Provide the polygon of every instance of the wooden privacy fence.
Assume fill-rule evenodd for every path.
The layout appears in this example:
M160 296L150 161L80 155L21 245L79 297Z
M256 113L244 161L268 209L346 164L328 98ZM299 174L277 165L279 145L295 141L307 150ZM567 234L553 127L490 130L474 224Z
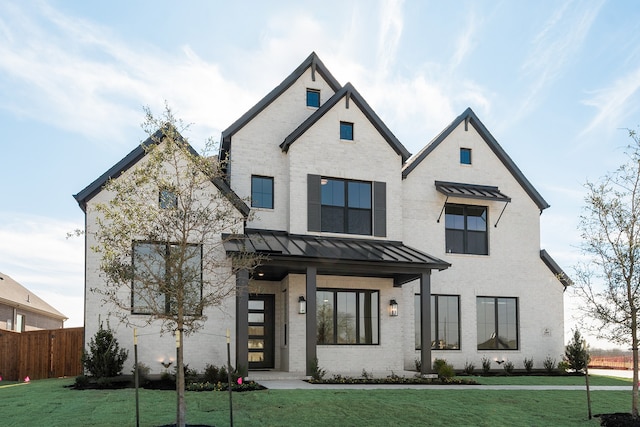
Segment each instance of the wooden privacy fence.
M4 380L14 381L23 379L27 376L31 379L55 378L66 376L76 376L82 374L82 361L84 327L76 328L32 331L19 333L0 329L0 374Z
M598 368L621 369L633 369L633 361L632 356L591 356L589 363L589 368Z

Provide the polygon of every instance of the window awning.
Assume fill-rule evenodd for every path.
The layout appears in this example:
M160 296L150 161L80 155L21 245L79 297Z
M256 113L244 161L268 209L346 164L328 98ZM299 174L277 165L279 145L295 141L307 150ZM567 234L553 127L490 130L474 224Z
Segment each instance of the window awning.
M509 202L511 201L511 198L500 191L498 187L472 184L435 181L436 189L443 194L449 197L458 197Z
M303 273L308 266L317 267L319 274L330 274L350 276L383 277L393 277L396 287L418 278L423 273L433 270L442 270L451 266L447 262L405 245L401 242L384 240L318 236L314 235L296 235L281 231L247 229L243 235L223 235L224 245L227 254L253 253L265 256L265 261L257 272L265 274L255 279L280 280L290 273Z

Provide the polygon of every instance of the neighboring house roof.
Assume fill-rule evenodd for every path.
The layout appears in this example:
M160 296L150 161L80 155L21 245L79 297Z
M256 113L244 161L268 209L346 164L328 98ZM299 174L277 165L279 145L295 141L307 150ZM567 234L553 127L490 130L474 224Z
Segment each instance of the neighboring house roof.
M32 292L4 273L0 272L0 303L16 308L38 313L48 317L64 321L68 319L65 315L60 312L47 303Z
M101 191L103 187L109 179L117 177L134 165L146 155L146 147L155 144L163 138L164 134L161 128L159 129L121 160L103 174L88 186L74 196L82 210L86 213L86 205L88 201ZM214 178L211 182L219 189L244 216L249 215L250 209L247 205L228 185L222 178ZM193 155L199 155L190 144L186 144ZM187 142L183 138L182 142Z
M404 179L462 123L465 122L465 125L471 124L491 149L535 203L541 211L549 207L549 205L528 180L476 115L471 108L468 108L437 136L424 148L412 158L407 163L404 167L402 173Z
M434 269L443 270L452 265L447 262L405 245L401 242L395 241L291 234L281 231L246 229L244 235L223 235L225 249L228 254L247 252L267 256L262 266L269 274L265 279L273 280L282 277L291 272L304 272L307 266L316 266L319 272L326 274L358 275L382 277L386 276L394 278L394 285L398 286L418 278L420 274Z
M220 159L226 159L226 154L230 149L231 137L261 112L283 93L304 74L309 67L314 73L318 72L334 91L338 91L341 87L339 83L321 61L315 52L312 52L310 56L304 61L283 81L236 121L222 132L220 150Z
M559 266L547 252L546 250L542 249L540 252L540 257L547 266L554 274L559 281L566 287L573 285L573 282Z
M371 123L402 159L403 164L412 155L395 136L384 123L354 87L348 82L344 87L337 92L290 134L285 139L280 146L286 153L291 145L342 99L346 97L346 103L352 101L356 104Z

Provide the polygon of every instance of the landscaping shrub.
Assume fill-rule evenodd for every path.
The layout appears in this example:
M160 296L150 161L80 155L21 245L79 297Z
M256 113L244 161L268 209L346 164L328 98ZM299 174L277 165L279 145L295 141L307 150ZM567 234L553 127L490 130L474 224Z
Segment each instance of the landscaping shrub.
M414 364L417 372L421 372L421 367L422 363L421 359L417 358L414 359Z
M467 375L473 375L475 370L475 365L471 362L466 361L464 367L463 372Z
M89 352L84 352L82 359L83 365L88 372L97 379L101 378L118 376L122 373L123 365L128 357L128 351L125 349L120 349L118 342L109 328L104 329L101 324L99 329L89 343Z
M445 359L441 359L435 358L433 366L434 371L438 374L439 378L451 378L455 376L455 372L453 366L447 363Z
M484 375L488 375L491 368L491 360L486 357L483 357L481 361L482 365L482 370Z
M150 368L142 362L138 362L136 365L135 363L132 369L132 375L135 375L137 369L139 384L141 385L145 384L148 380L149 378Z
M315 357L312 362L311 367L311 376L313 380L320 381L325 377L326 371L323 369L319 367L317 357Z
M543 362L543 366L547 373L550 374L555 370L556 364L556 360L552 358L548 355Z
M532 372L534 364L533 358L525 358L523 363L526 371L529 375Z
M504 370L507 375L511 375L512 374L514 369L514 365L513 362L509 361L506 361L503 366Z
M589 357L587 349L583 347L583 340L579 332L576 328L571 340L565 348L565 352L564 356L568 368L577 372L585 370Z

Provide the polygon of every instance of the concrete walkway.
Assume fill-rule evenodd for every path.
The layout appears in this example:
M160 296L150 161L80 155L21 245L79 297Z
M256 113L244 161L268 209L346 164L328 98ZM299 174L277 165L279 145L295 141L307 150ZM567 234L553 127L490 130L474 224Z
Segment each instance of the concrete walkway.
M575 391L586 390L586 385L565 386L557 385L434 385L412 384L311 384L300 379L292 378L277 378L272 379L256 379L257 382L269 389L278 390L298 389L313 390L359 390L392 389L439 390L536 390L540 391L547 390L558 390ZM596 375L617 377L622 378L632 378L632 371L600 370L589 370L590 377ZM631 384L627 386L590 386L590 390L595 391L631 391L632 387Z

